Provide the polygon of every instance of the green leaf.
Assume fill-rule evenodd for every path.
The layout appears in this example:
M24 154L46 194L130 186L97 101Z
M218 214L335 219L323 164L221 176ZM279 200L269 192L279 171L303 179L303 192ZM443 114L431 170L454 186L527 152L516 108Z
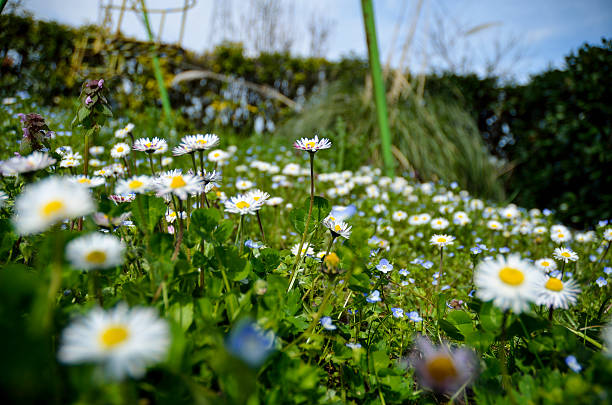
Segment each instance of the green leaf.
M222 220L214 230L212 236L213 240L218 243L222 244L227 241L230 237L233 231L234 227L234 222L231 220Z
M194 309L192 301L189 303L182 304L180 303L176 303L171 306L169 310L170 315L181 327L184 332L189 328L193 321L193 313Z
M468 313L464 311L458 310L453 310L448 314L446 319L458 329L464 337L468 333L472 332L474 329L472 319Z
M440 319L438 322L441 328L448 336L452 338L460 341L464 340L464 337L460 332L455 326L445 319Z
M307 219L307 210L300 208L294 208L289 214L289 220L298 234L303 234L305 227L305 223Z
M150 234L153 230L166 211L166 205L162 199L158 197L140 194L139 194L131 204L133 212L133 219L139 229L143 230L146 234Z
M479 316L482 328L487 331L498 333L501 331L501 326L503 315L501 311L492 304L492 302L487 302L482 304L481 309Z
M83 106L81 106L78 111L77 114L78 122L81 123L89 116L91 112L87 107Z
M217 226L217 225L221 219L221 214L218 210L210 208L201 208L193 211L191 215L190 230L192 230L202 237L202 238L206 238L210 236Z
M313 203L313 208L311 220L315 223L319 223L328 216L331 211L331 207L328 200L320 196L314 196ZM310 198L305 200L305 201L303 206L307 213L310 205Z
M227 269L228 272L227 277L234 281L238 281L248 277L251 271L251 264L247 259L240 257L237 246L215 246L215 252L222 266Z

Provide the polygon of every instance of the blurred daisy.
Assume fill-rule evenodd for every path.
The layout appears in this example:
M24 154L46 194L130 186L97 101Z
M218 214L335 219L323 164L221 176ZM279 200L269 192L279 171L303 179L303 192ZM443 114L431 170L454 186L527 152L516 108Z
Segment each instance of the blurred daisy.
M283 201L284 201L282 197L273 197L271 198L265 202L267 205L272 206L277 206L283 203Z
M301 255L315 256L314 255L314 250L311 244L304 244L302 248ZM295 244L291 249L291 253L295 256L297 256L298 251L299 247L299 244Z
M165 214L166 221L169 223L173 223L177 218L177 212L168 208ZM186 212L182 211L180 216L181 216L182 219L186 219L188 217L187 216Z
M148 191L151 187L151 178L147 176L141 175L143 176L133 176L128 179L122 179L118 181L115 190L116 194L144 193Z
M577 261L579 257L578 256L575 252L569 249L565 248L555 248L554 252L553 253L553 257L558 260L560 260L566 263L570 261Z
M173 163L173 158L171 157L163 157L161 163L163 167L167 166Z
M104 151L104 147L102 146L93 146L89 148L89 152L92 156L96 156L102 154Z
M110 153L113 158L122 158L126 156L130 153L130 147L128 144L124 143L119 143L114 145L111 149Z
M442 230L448 227L449 223L449 221L443 218L436 218L432 220L431 219L430 225L432 229L437 230Z
M144 375L147 367L163 360L167 354L170 341L170 334L167 322L159 318L155 310L151 308L134 308L130 309L124 304L120 304L113 309L106 311L96 307L87 315L73 322L63 331L58 356L60 362L68 364L93 363L101 364L109 378L120 380L128 376L138 379Z
M5 202L8 198L8 196L4 191L0 190L0 208L4 206L5 204Z
M201 189L202 181L201 177L188 174L183 174L179 172L175 172L170 175L162 175L154 186L158 196L173 194L182 200L186 200L189 195L197 194Z
M268 193L258 189L254 189L247 192L247 196L250 197L256 202L261 205L265 203L268 199L270 196Z
M498 221L494 220L491 220L487 222L487 227L492 230L499 230L503 229L503 225Z
M430 240L430 244L437 246L441 248L452 244L455 239L455 237L453 236L445 234L441 235L436 234L432 236Z
M580 292L580 289L578 285L575 281L570 279L564 282L558 278L552 277L543 278L538 290L538 296L536 302L537 305L544 305L550 308L559 308L568 309L569 305L576 304L577 296Z
M469 383L475 374L477 364L475 356L469 349L463 348L451 350L444 344L434 347L427 338L419 337L417 340L417 349L420 355L416 353L412 355L411 362L415 369L418 378L421 385L438 392L447 393L452 393L464 385Z
M516 314L529 309L529 303L537 300L538 286L541 282L543 275L528 262L523 260L517 255L510 255L506 258L500 255L495 259L480 262L474 272L474 282L477 288L476 295L484 301L493 301L494 305L503 310L512 309Z
M196 151L189 146L190 145L184 145L182 144L178 146L173 148L172 153L175 156L181 156L186 154L190 154L195 152Z
M165 139L157 138L153 138L155 139L153 140L158 139L156 146L156 151L155 149L154 154L161 154L165 153L168 149L168 145L166 140Z
M18 234L24 235L42 232L59 221L84 216L94 211L94 203L88 190L81 186L77 185L62 177L52 176L25 187L24 191L15 200L15 215L13 219Z
M555 262L551 259L547 258L543 258L535 261L535 263L534 263L536 267L537 268L546 272L550 272L556 270L557 266Z
M556 243L562 243L571 240L571 234L568 232L552 232L550 236L552 240Z
M462 226L466 225L471 222L471 220L468 215L464 212L463 211L459 211L454 214L453 219L453 223Z
M242 191L245 190L252 188L254 185L254 183L248 180L238 180L236 183L236 187L237 189Z
M607 228L604 232L603 234L603 238L607 241L609 242L612 241L612 228Z
M212 162L221 162L228 159L229 158L229 154L222 150L218 149L211 151L208 155L208 160Z
M105 167L94 172L94 175L98 176L109 177L113 175L114 174L112 168L108 167Z
M5 176L41 170L46 168L57 162L55 158L50 157L47 153L36 151L25 157L19 156L15 156L0 164L0 172Z
M254 214L258 210L261 208L261 203L257 202L254 198L246 194L238 194L225 201L225 211L232 213L236 213L242 215Z
M66 247L66 257L71 263L73 267L82 270L88 270L112 268L121 265L123 261L125 246L122 241L113 235L98 233L94 233L71 240Z
M135 126L131 123L129 123L123 128L119 129L115 131L114 136L121 139L126 137L127 135L131 133Z
M313 138L302 138L298 140L293 144L296 149L304 150L310 152L317 152L318 150L327 149L331 147L331 142L326 138L319 139L317 135Z
M102 177L90 177L83 175L77 175L79 176L68 177L69 181L73 182L73 183L81 185L88 188L94 188L104 184L106 180Z
M407 213L403 211L399 210L400 211L395 211L392 215L392 219L395 221L401 221L407 218Z

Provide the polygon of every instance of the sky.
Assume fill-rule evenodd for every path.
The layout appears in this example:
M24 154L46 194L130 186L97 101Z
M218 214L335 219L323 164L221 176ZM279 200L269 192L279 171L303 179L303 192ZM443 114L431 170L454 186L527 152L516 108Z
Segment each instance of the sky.
M458 70L474 71L484 75L488 62L503 54L497 64L497 72L519 82L525 81L531 74L540 72L551 66L562 67L565 56L585 43L600 43L602 37L612 38L612 1L608 0L486 0L374 0L375 14L382 64L389 60L392 66L418 71L442 70L451 66ZM304 55L310 52L307 27L310 21L322 21L321 26L328 26L330 31L323 55L333 60L353 54L366 57L367 53L360 0L279 0L285 10L281 25L293 39L292 53ZM247 17L249 5L266 0L195 0L196 4L187 15L183 44L188 49L199 52L211 49L222 39L237 40L251 37ZM21 5L37 18L57 21L76 26L88 23L100 23L99 0L23 0ZM140 19L133 13L128 13L122 24L122 33L144 39L147 35ZM166 17L162 37L165 42L177 42L179 35L180 15ZM146 0L149 8L182 5L184 0ZM432 45L434 36L442 40L448 56L443 58L441 49ZM406 39L413 27L414 34L402 63L401 57ZM152 28L156 33L159 28L159 17L151 15ZM102 0L103 3L120 4L122 0ZM113 14L115 25L118 14ZM220 17L224 9L226 18Z

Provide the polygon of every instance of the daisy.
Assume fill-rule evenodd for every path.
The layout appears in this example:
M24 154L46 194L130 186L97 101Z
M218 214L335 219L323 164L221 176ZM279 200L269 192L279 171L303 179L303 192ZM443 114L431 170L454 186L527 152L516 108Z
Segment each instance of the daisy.
M452 393L464 385L468 384L475 374L477 363L473 352L465 348L460 348L452 350L448 348L445 344L435 347L426 338L420 337L417 340L417 349L420 355L416 353L411 356L411 362L415 369L420 384L435 391L446 393Z
M558 260L560 260L566 263L570 261L577 261L579 257L578 256L575 252L569 249L565 248L555 248L554 252L553 253L553 257Z
M165 139L157 138L153 138L155 139L153 140L158 139L156 146L157 146L155 151L154 154L161 154L165 153L168 149L168 145L166 140Z
M195 150L188 145L184 145L182 144L178 146L173 148L172 153L175 156L181 156L186 154L190 154L195 152Z
M212 151L208 154L208 160L212 162L221 162L228 159L229 158L229 154L223 150L217 149Z
M239 194L225 201L225 211L232 213L236 213L242 215L253 214L261 208L261 204L252 197L247 194Z
M112 218L107 215L103 213L99 212L92 214L92 218L96 225L106 228L113 228L122 225L131 216L131 212L127 212L122 214L118 217L112 217Z
M557 266L555 262L551 259L547 258L543 258L535 261L535 263L534 263L537 268L546 272L550 272L556 270Z
M4 206L5 202L8 198L8 196L4 191L0 190L0 208Z
M169 208L168 208L165 214L166 221L169 223L173 223L177 218L177 213ZM182 211L180 214L180 216L182 219L186 219L188 217L187 216L186 212Z
M159 178L159 181L154 185L158 196L173 194L183 200L187 199L188 195L193 195L198 193L201 189L202 181L201 177L188 174L183 174L179 172L169 176L165 175Z
M544 305L550 308L559 308L568 309L570 304L576 304L577 296L580 292L580 289L578 285L574 280L570 279L564 282L558 278L552 277L546 277L539 286L538 291L538 296L536 300L536 305Z
M552 240L556 243L562 243L571 240L571 234L568 232L552 232L550 236Z
M60 167L65 168L76 167L80 165L81 161L76 159L70 158L65 158L60 161Z
M128 179L122 179L118 181L114 191L118 194L144 193L150 190L152 181L150 177L143 175L139 176L133 176Z
M171 157L163 157L161 163L163 167L167 166L173 163L173 158Z
M94 175L98 176L109 177L113 175L113 171L112 168L108 167L105 167L94 172Z
M443 218L436 218L432 220L431 219L430 225L432 229L437 230L442 230L448 227L449 223L449 221Z
M476 295L484 301L493 301L494 305L503 310L512 309L516 314L529 309L529 303L535 301L537 297L538 286L543 276L539 271L533 268L529 262L523 260L517 255L510 255L506 258L500 255L495 259L480 262L474 273L474 282L477 287Z
M96 156L102 154L104 151L104 147L102 146L93 146L89 148L89 152L92 156Z
M454 214L453 219L453 223L462 226L464 226L471 222L471 220L466 213L462 211L459 211Z
M155 153L159 149L164 147L164 143L167 149L167 144L165 140L156 137L152 139L146 138L139 138L134 142L133 149L139 151L149 153Z
M241 191L250 189L251 188L254 186L254 183L248 180L238 180L236 183L236 188Z
M90 177L83 175L79 175L77 176L69 177L68 180L76 184L80 184L81 185L88 188L94 188L104 184L106 180L102 177Z
M311 244L305 244L302 248L301 255L315 256L314 255L314 250ZM296 257L299 249L299 244L295 244L291 249L291 253Z
M408 221L410 225L416 226L421 224L421 218L420 214L418 214L410 216Z
M487 222L487 227L492 230L499 230L503 229L503 225L498 221L494 220L491 220Z
M16 156L7 160L0 165L0 172L5 173L13 173L11 174L25 173L44 169L56 163L56 159L52 158L46 153L36 151L26 157Z
M395 221L401 221L407 218L407 213L403 211L399 210L400 211L395 211L392 215L392 219Z
M604 231L603 236L603 237L606 241L611 242L612 240L612 228L608 228Z
M58 356L60 362L68 364L77 364L93 362L102 365L108 377L119 380L127 376L138 378L144 376L147 367L161 361L166 357L170 343L170 334L169 327L166 321L159 318L155 310L151 308L134 308L130 309L124 304L120 304L107 312L99 308L95 308L87 315L74 321L63 331Z
M441 235L436 234L432 236L430 240L430 244L435 245L441 248L452 244L455 239L455 237L453 236L445 234Z
M283 203L283 201L284 201L282 197L273 197L266 201L265 200L265 204L271 206L277 206Z
M66 257L71 263L73 267L82 270L88 270L112 268L122 264L125 249L125 245L117 237L107 234L93 233L91 234L79 237L69 242L66 247Z
M254 189L247 192L247 196L253 198L258 204L262 205L270 198L270 194L268 194L268 193L258 189Z
M15 216L13 220L18 233L24 235L42 232L54 224L63 220L84 216L94 211L94 203L88 190L81 186L77 185L62 177L51 176L25 187L24 191L15 200Z
M207 150L212 148L216 146L219 142L219 137L214 134L204 134L206 135L199 134L184 137L182 142L186 142L193 150Z
M132 194L118 195L110 195L108 198L114 202L117 203L121 203L130 202L134 201L135 197L135 193L130 193Z
M113 146L110 153L113 158L122 158L126 156L130 153L130 147L128 144L124 143L118 143Z
M294 147L297 149L303 150L314 153L318 151L318 150L327 149L331 147L331 142L326 138L319 139L317 135L313 138L302 138L298 140L294 143Z
M115 131L114 136L121 139L126 137L127 135L131 133L135 126L131 123L129 123L123 128L119 129Z
M329 229L331 233L333 238L340 236L346 239L350 239L351 231L352 227L346 223L342 221L331 219L331 217L327 217L327 218L323 220L323 225Z

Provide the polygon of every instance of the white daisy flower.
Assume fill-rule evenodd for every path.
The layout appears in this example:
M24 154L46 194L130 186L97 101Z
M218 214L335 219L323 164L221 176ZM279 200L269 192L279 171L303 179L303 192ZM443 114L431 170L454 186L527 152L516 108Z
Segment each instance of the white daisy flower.
M533 233L536 235L542 235L546 233L547 232L547 228L543 226L538 226L533 229Z
M225 201L225 211L232 213L236 213L242 215L254 214L258 210L260 209L262 204L255 200L253 197L246 194L238 194Z
M301 253L303 255L305 254L309 256L314 256L314 250L312 246L312 245L306 243L306 244L303 245ZM298 251L299 247L299 243L297 244L296 244L292 247L291 252L294 256L297 256Z
M123 261L125 246L120 239L110 234L93 233L71 240L66 247L66 257L75 268L81 270L88 270L112 268L121 265Z
M89 166L92 167L100 167L104 165L106 163L104 163L98 159L90 159L89 162Z
M270 194L261 190L257 189L254 189L247 192L247 196L253 198L258 204L263 205L270 198Z
M401 221L407 218L407 213L403 211L399 210L397 211L395 211L392 215L392 219L395 221Z
M47 153L36 151L25 157L19 156L15 156L0 164L0 171L4 176L41 170L46 168L56 163L56 159L50 157Z
M177 212L168 208L165 214L166 221L169 223L173 223L177 218L178 217ZM185 211L180 212L180 216L182 219L186 219L187 215Z
M568 232L552 232L550 236L552 240L556 243L562 243L571 240L571 234Z
M96 156L102 154L104 151L104 147L102 146L93 146L89 148L89 152L92 156Z
M124 138L130 133L131 133L135 126L131 123L128 123L125 127L120 129L116 130L114 134L116 138L120 138L120 139Z
M24 235L42 232L54 224L63 220L84 216L94 211L94 203L88 190L81 186L77 185L62 177L51 176L25 187L24 191L15 200L15 215L13 219L18 234Z
M145 193L151 189L152 180L150 177L143 175L139 176L133 176L128 179L122 179L117 182L115 189L115 193L120 195L134 193Z
M477 199L471 199L468 205L471 210L480 210L484 209L484 204L481 200Z
M81 185L88 188L94 188L104 184L106 180L102 177L90 177L83 175L79 175L71 177L67 179L73 183Z
M437 230L442 230L448 227L449 225L449 221L444 218L436 218L431 220L430 225L432 229Z
M194 195L201 191L202 181L202 177L188 174L183 174L179 172L171 175L162 175L154 185L158 196L173 194L183 200L187 199L188 195Z
M122 158L126 156L130 153L130 149L131 150L129 145L125 143L119 143L114 145L111 149L110 153L113 158Z
M551 259L547 258L543 258L535 261L535 263L534 263L536 267L537 268L546 272L550 272L556 270L557 266L555 262Z
M282 197L273 197L266 201L265 200L265 204L271 206L277 206L283 203L283 201L284 201Z
M89 314L73 322L63 331L58 354L59 361L67 364L96 363L102 365L108 377L119 380L129 376L135 378L141 378L145 373L147 367L161 361L166 357L170 341L170 331L166 321L159 318L155 310L151 308L134 308L130 309L124 304L120 304L107 312L99 308L94 308Z
M209 161L214 162L220 162L224 161L228 159L230 155L226 152L222 150L218 149L211 151L207 156Z
M250 189L251 188L255 185L254 183L248 180L237 180L236 183L236 188L241 191Z
M324 226L328 228L334 238L341 236L346 239L350 239L351 231L352 227L346 223L342 221L333 219L333 217L328 217L323 220Z
M569 249L565 248L555 248L554 252L553 253L553 257L558 260L568 263L570 261L577 261L579 257L578 256L575 252Z
M494 220L491 220L487 222L487 227L492 230L501 230L503 229L503 225L498 221Z
M195 152L195 150L190 147L190 146L182 144L178 146L173 148L172 153L175 156L181 156L186 154L190 154Z
M612 240L612 228L608 228L604 231L603 236L603 237L606 241L611 242Z
M464 226L471 222L471 220L467 214L468 213L466 213L462 211L457 211L453 216L453 223L457 225Z
M477 288L476 295L484 301L493 301L494 305L503 310L512 309L516 314L529 309L529 303L535 301L537 297L538 286L543 275L528 262L523 260L517 255L510 255L506 258L500 254L496 259L480 262L474 272L474 282Z
M153 139L145 138L140 138L134 141L133 149L139 151L149 153L155 153L159 150L165 147L167 150L167 142L160 138L154 137Z
M184 137L182 141L185 144L190 146L194 150L207 150L212 148L216 146L219 142L219 137L214 134L204 134L206 135L199 134Z
M169 165L172 164L173 160L173 158L171 157L163 157L161 163L162 166L164 167Z
M80 160L69 158L65 158L60 161L60 167L65 168L76 167L80 165Z
M438 392L447 393L452 393L461 387L469 383L476 373L477 361L473 352L466 348L449 349L445 344L435 347L426 338L420 337L417 340L417 348L421 355L415 354L410 358L415 370L418 378L421 385Z
M541 280L538 291L538 296L536 300L536 305L544 305L550 308L559 308L568 309L570 305L576 304L577 296L580 292L580 289L578 285L574 280L570 279L564 282L558 278L552 277L548 277Z
M331 147L331 142L326 138L319 139L317 135L313 138L302 138L298 140L293 144L296 149L304 150L310 152L317 152L318 150L327 149Z
M435 234L431 237L430 242L430 244L437 246L441 248L450 245L454 243L455 237L450 235L443 234L441 235Z
M94 175L99 176L107 177L111 177L114 174L112 168L110 167L105 167L94 172Z

